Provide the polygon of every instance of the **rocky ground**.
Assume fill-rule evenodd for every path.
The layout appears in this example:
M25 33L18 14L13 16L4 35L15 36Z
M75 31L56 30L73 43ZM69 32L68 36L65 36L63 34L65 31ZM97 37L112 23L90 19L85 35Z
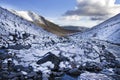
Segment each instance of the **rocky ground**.
M33 67L31 66L23 67L25 66L19 65L15 65L13 61L14 59L12 55L10 54L2 54L1 52L0 57L0 80L120 80L120 63L116 61L112 64L114 65L108 64L100 64L93 62L87 62L82 65L79 65L79 67L73 66L75 67L69 68L63 68L55 67L57 65L59 64L55 64L54 63L54 68L50 69L50 73L49 74L45 74L41 72L43 71L34 71ZM51 52L49 56L52 54L53 57L56 57ZM39 65L40 60L37 62ZM55 59L57 60L60 58L56 59L58 58Z

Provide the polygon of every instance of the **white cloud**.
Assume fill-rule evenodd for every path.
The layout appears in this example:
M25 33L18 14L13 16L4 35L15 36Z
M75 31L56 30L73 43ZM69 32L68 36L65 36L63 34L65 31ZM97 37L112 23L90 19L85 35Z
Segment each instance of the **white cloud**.
M74 10L69 10L64 14L63 19L65 20L69 20L71 23L71 20L75 20L76 23L76 21L78 22L79 20L79 23L87 21L88 22L92 22L90 23L94 25L90 25L90 26L94 26L96 22L97 25L98 23L103 21L119 13L120 13L120 4L115 4L116 0L76 0L77 2L77 4ZM85 27L87 25L88 27L89 25L85 23L84 22Z
M72 15L70 16L64 16L60 18L60 19L68 21L74 21L79 20L83 17L76 15Z
M90 27L88 28L95 26L96 24L97 22L97 24L101 22L102 21L94 21L94 22L88 19L90 17L80 17L81 20L78 20L74 18L75 19L71 19L71 18L69 15L67 19L66 17L55 18L51 17L53 18L47 17L46 19L52 22L61 26L66 26L64 25L70 26L68 25L72 26L70 25L75 26Z
M120 9L120 5L116 4L115 3L116 0L77 0L77 5L75 9L73 10L71 10L67 11L65 15L71 15L86 16L105 16L110 15L108 16L114 15L118 13L119 13Z

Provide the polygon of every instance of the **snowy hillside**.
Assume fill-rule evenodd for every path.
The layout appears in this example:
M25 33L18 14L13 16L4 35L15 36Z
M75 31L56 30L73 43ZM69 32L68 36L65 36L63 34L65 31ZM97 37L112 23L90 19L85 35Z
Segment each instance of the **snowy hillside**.
M15 14L21 17L22 17L27 20L33 22L38 21L42 24L46 24L44 22L44 18L41 16L40 16L33 12L29 11L20 11L12 10L8 10Z
M84 38L92 38L90 37L102 40L111 41L109 42L120 44L120 14L119 14L115 16L100 24L96 26L91 29L90 29L82 34L82 37L80 32L80 36L79 34L75 36L81 38L81 37Z
M119 20L120 22L119 16L113 20L108 21L103 23L104 24L99 25L92 29L86 32L81 34L77 33L75 35L63 37L59 37L51 33L46 31L40 27L39 27L35 25L31 22L16 15L7 10L0 7L0 54L6 53L11 54L13 55L13 59L12 59L15 64L15 65L32 66L35 72L36 71L40 70L43 72L41 73L46 73L51 74L51 69L61 69L68 68L72 69L74 68L85 67L90 62L98 64L105 67L108 66L111 68L109 65L119 65L115 62L120 62L120 46L109 42L107 41L114 40L111 38L117 39L118 41L116 42L119 42L119 36L118 35L120 26L119 25ZM108 24L114 26L107 26L104 28L101 27L104 25L109 25L106 23L110 23ZM91 37L96 33L97 33L96 38ZM113 34L110 39L110 34ZM107 34L105 35L103 37L103 34ZM88 35L89 39L85 37L87 37ZM115 34L112 33L115 32ZM88 70L88 68L85 69ZM90 33L89 35L87 34Z
M5 9L1 8L0 9L0 27L1 43L0 41L1 45L1 48L10 49L12 50L10 51L18 50L18 54L19 52L22 57L22 53L27 55L23 57L27 58L28 58L28 59L24 59L29 61L29 60L27 53L31 53L29 52L33 53L28 55L36 54L39 54L44 55L42 54L47 52L49 51L44 52L43 49L50 46L55 43L58 42L60 42L58 37L55 35L46 31L45 31L41 28L36 26L30 22L25 20L25 19L22 18L13 14ZM35 60L32 58L31 58L31 59ZM39 49L41 50L36 50Z

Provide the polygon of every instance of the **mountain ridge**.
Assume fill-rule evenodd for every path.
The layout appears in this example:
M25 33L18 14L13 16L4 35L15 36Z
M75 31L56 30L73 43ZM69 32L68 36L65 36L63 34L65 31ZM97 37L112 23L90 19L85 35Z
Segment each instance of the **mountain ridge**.
M119 37L120 31L120 14L118 14L109 19L105 21L104 22L97 25L92 28L87 30L86 32L80 33L78 32L77 34L79 33L81 35L77 35L76 38L78 36L79 38L83 37L81 38L94 38L102 40L109 41L115 43L120 44L120 35Z
M45 19L44 17L37 14L33 12L29 11L22 11L8 10L15 14L21 17L22 17L27 20L35 24L36 25L41 27L49 32L50 32L59 36L65 36L72 33L77 32L77 31L72 30L68 30L63 28L58 25L51 22Z

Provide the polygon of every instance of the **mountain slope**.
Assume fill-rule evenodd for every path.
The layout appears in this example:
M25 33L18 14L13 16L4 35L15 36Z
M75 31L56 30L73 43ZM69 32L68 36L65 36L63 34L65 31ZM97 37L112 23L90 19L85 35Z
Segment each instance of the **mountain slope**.
M115 16L100 24L90 29L83 33L82 32L82 36L80 32L80 36L78 33L77 37L82 38L80 37L85 38L94 38L107 41L111 41L109 42L120 44L120 34L119 36L120 32L120 14L119 14Z
M8 10L15 14L21 17L22 17L27 20L32 22L37 25L50 32L60 36L67 36L65 35L72 33L77 31L72 30L69 30L62 28L55 24L47 20L43 17L33 12L29 11L22 11Z

